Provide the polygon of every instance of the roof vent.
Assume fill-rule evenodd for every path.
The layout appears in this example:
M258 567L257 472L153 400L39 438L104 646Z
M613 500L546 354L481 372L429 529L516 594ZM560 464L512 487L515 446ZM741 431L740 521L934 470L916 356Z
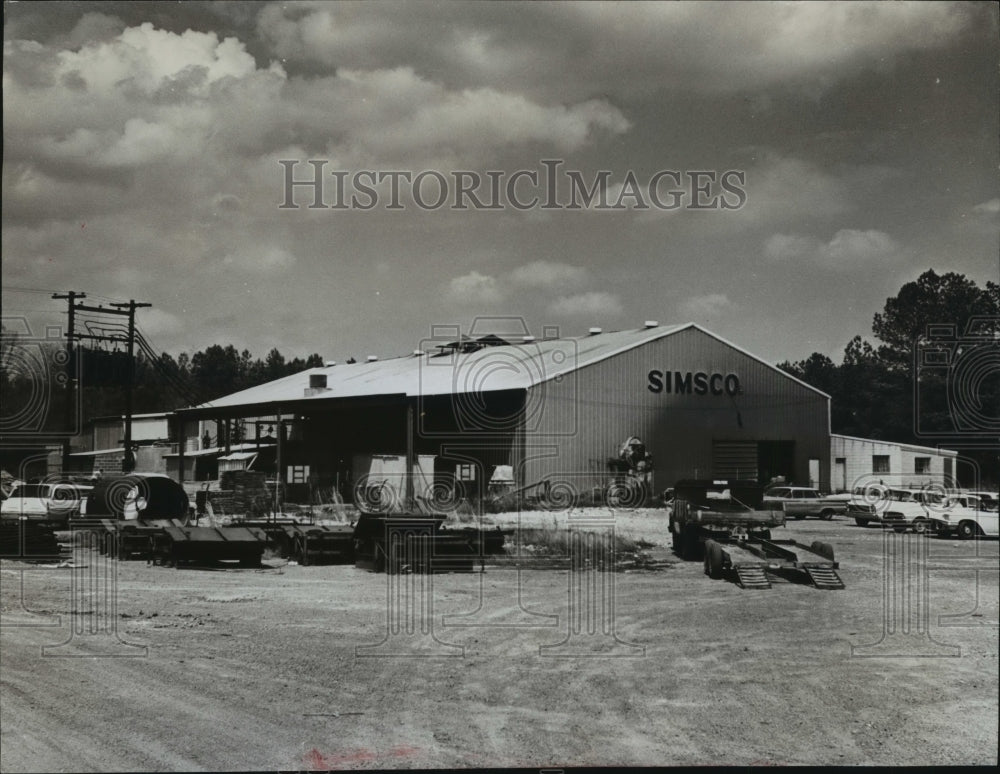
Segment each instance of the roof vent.
M327 380L327 374L309 374L309 385L304 391L304 397L310 397L328 391Z
M588 331L590 335L597 335L602 333L602 328L600 327L591 327Z
M522 341L526 343L534 342L535 340L535 336L531 335L526 335L522 337Z
M646 328L654 328L658 326L658 321L651 320L647 320L644 324L645 329Z
M417 357L422 356L426 354L423 350L419 349L415 349L412 354Z
M378 360L378 356L372 355L370 355L366 357L367 362L374 362Z
M325 367L331 367L336 365L338 361L332 360L328 360L330 361L325 361Z

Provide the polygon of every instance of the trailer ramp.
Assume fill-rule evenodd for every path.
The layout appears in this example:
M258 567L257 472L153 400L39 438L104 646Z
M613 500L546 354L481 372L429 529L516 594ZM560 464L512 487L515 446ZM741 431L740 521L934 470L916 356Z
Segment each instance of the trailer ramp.
M759 566L736 566L735 571L739 585L745 589L770 589L772 586L764 568Z
M831 567L807 567L803 568L816 587L820 589L844 589L845 585L836 570Z

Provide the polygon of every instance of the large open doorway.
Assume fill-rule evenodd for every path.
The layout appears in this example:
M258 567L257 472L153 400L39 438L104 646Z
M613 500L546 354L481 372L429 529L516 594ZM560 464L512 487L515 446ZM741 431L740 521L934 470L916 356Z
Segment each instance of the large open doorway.
M758 479L761 483L766 483L777 477L783 477L786 481L791 482L795 480L795 458L794 453L795 445L794 441L757 441L757 457Z

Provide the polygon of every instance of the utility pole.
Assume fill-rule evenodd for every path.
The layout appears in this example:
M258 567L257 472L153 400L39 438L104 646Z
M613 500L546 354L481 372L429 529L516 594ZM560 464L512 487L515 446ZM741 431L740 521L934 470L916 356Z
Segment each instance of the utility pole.
M122 473L131 473L135 467L135 457L132 447L132 424L134 375L135 371L134 360L135 312L137 308L150 307L150 303L137 303L134 299L126 303L111 303L112 307L128 309L128 375L127 379L124 454L122 468Z
M74 342L75 334L75 300L86 298L86 294L73 291L69 291L63 295L58 293L51 295L54 300L68 300L68 319L66 336L67 342L65 419L66 436L63 442L62 465L62 472L64 476L69 469L71 444L70 435L73 424L74 406L74 401L76 389L76 373L77 373Z

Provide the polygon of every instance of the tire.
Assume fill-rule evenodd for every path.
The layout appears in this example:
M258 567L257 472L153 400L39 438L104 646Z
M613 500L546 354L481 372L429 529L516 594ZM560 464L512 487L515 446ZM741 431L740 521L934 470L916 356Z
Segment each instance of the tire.
M820 512L820 518L824 520L832 520L835 514L833 510L826 509Z
M868 520L857 517L855 517L855 521L858 527L867 527L868 523Z
M959 539L973 539L977 537L979 533L979 526L974 522L965 520L959 523L956 530L956 534Z
M721 546L713 540L707 540L704 545L705 553L704 560L705 572L710 578L717 579L721 578L723 574L723 552Z
M834 556L834 550L831 544L819 541L814 541L809 548L811 552L818 554L831 561L835 561Z
M926 519L918 518L913 521L912 527L915 534L925 534L928 530L928 523Z
M795 514L793 514L793 518L796 520L804 520L805 518L805 514L799 513Z

